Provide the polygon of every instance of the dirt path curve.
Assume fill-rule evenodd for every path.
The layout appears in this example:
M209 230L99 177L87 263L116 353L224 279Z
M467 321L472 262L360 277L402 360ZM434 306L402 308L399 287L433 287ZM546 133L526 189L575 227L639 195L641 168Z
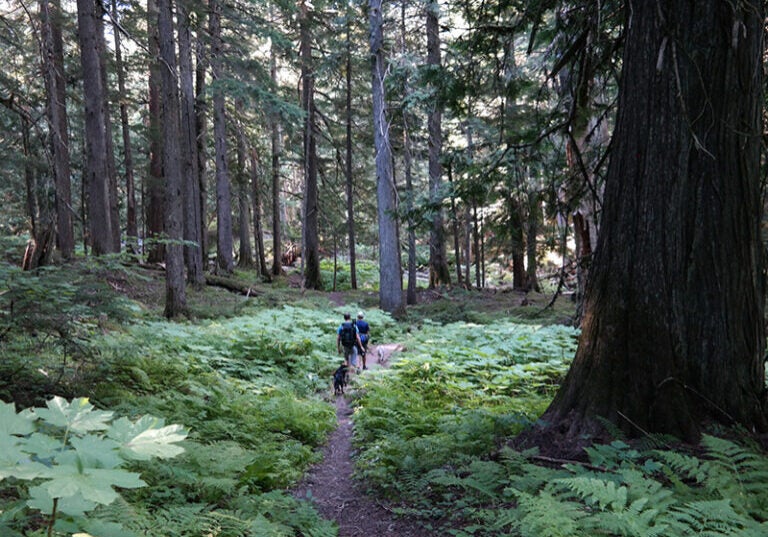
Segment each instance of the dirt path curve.
M353 478L352 446L351 442L353 433L352 410L346 398L341 396L336 398L336 408L338 427L331 435L324 451L323 460L313 467L293 492L294 496L301 499L310 498L318 510L325 518L336 521L339 526L339 537L375 537L386 536L409 537L422 537L428 534L426 530L413 521L396 517L383 502L365 492L364 484ZM378 363L376 349L381 348L387 364L389 356L398 346L394 344L375 346L368 361L368 366L371 370L382 366Z

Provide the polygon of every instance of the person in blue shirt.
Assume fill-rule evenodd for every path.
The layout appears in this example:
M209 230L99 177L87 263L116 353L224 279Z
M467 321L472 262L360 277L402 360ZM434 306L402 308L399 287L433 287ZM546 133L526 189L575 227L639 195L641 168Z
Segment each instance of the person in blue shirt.
M358 346L362 347L356 324L352 321L350 313L344 313L344 322L337 328L337 350L340 354L343 348L345 364L357 368L357 350Z
M370 327L368 322L364 320L364 314L362 311L357 313L357 319L355 322L358 332L360 342L358 348L362 363L362 369L367 370L366 361L366 356L368 349L368 344L370 340Z

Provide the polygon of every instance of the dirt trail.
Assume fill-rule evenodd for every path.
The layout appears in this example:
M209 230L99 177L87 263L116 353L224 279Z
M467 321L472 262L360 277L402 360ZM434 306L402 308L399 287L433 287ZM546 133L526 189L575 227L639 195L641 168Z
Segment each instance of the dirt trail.
M332 434L324 450L323 460L313 467L294 491L294 496L303 499L310 498L324 517L337 522L339 526L339 537L373 537L386 536L409 537L425 537L429 532L413 521L396 517L381 500L366 493L364 484L352 477L354 467L352 456L353 450L351 442L353 433L352 410L346 398L340 395L336 400L336 408L338 427ZM378 363L376 349L381 349L386 360L384 366L388 364L389 355L398 348L396 344L383 345L378 345L369 353L368 366L370 371L383 366Z

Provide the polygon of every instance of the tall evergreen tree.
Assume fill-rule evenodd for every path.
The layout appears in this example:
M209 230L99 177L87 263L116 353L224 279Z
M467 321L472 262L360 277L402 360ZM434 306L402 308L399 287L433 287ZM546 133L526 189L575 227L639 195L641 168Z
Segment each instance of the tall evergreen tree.
M560 391L543 418L553 432L573 440L602 431L601 418L610 420L631 435L659 432L695 440L705 422L741 423L751 429L767 430L764 358L764 254L761 240L760 155L763 101L764 13L762 1L731 4L671 0L663 5L634 0L628 2L619 107L606 184L601 230L587 286L582 334L575 360Z

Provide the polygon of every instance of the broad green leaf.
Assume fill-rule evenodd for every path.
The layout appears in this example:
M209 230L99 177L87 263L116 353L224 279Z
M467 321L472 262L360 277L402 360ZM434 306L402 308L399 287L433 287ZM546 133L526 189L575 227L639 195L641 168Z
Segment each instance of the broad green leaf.
M22 436L30 434L35 431L35 426L34 422L37 418L29 409L16 413L14 403L0 403L0 437L7 435L20 435Z
M55 467L55 477L44 485L52 498L64 498L73 496L79 492L84 499L105 505L113 502L119 496L112 487L131 488L139 488L147 485L139 478L139 474L118 469L95 469L91 468L85 469L82 473L77 471L77 467L69 466Z
M82 437L75 437L70 440L71 444L75 449L83 466L95 468L103 468L110 469L118 466L125 461L120 458L117 452L119 445L117 442L111 439L99 437L92 435L86 435Z
M39 433L34 433L23 443L23 451L34 455L41 459L48 459L53 457L56 453L62 449L62 442L45 434Z
M69 497L59 498L57 505L57 510L71 516L78 517L83 515L87 512L92 510L99 504L85 499L81 494L77 493ZM32 487L29 490L30 499L27 501L27 505L32 508L39 510L42 514L51 515L53 504L53 498L48 491L44 484Z
M109 428L108 422L113 416L112 412L95 410L87 398L76 398L70 403L58 396L47 402L47 409L37 409L37 414L43 419L49 423L57 426L64 427L74 432L83 433L95 430L105 430Z
M147 460L153 457L166 458L174 457L185 450L181 447L172 444L186 439L187 434L181 425L162 426L164 421L150 416L145 416L133 423L123 418L117 420L107 434L114 439L122 444L121 452L128 458L136 460Z

